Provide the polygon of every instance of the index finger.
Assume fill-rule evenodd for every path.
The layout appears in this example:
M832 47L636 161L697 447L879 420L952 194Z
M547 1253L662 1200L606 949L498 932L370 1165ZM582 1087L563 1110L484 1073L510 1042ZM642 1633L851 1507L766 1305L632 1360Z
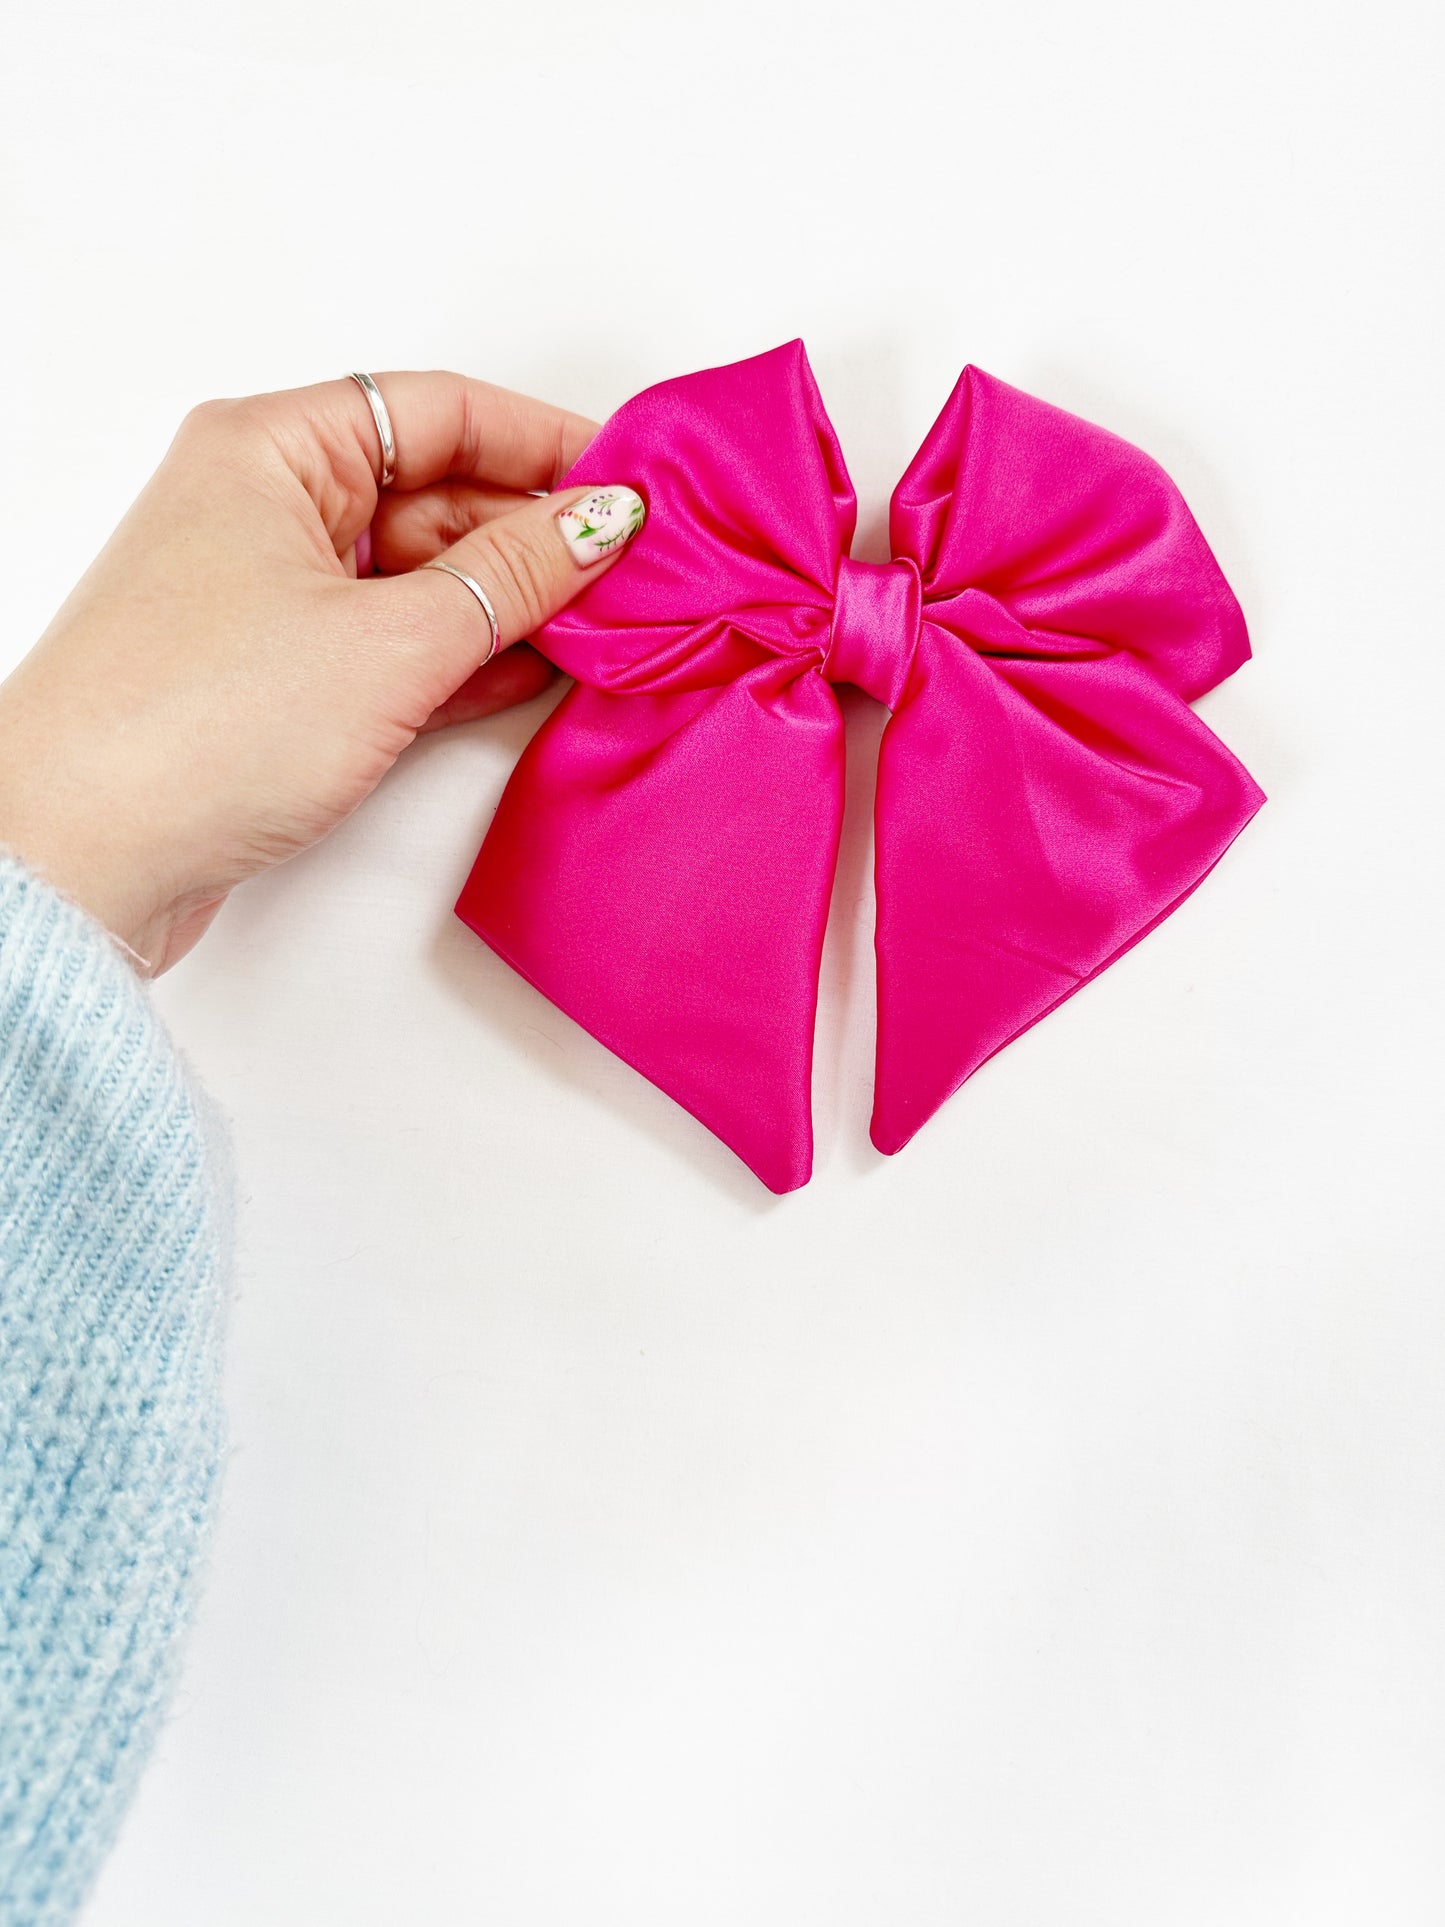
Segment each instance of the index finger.
M537 399L483 381L444 371L423 373L398 371L372 376L390 413L396 444L396 486L407 491L445 480L466 481L524 491L554 489L599 428L595 422ZM358 426L367 452L376 452L376 429L368 404L357 384L349 379L322 387L351 391L342 395L347 419Z
M406 492L447 480L521 491L552 491L597 431L598 425L585 417L495 385L447 371L394 371L372 377L386 405L395 444L395 487ZM221 406L246 410L243 420L261 428L311 497L340 553L372 518L378 496L383 454L369 399L355 379L343 378Z

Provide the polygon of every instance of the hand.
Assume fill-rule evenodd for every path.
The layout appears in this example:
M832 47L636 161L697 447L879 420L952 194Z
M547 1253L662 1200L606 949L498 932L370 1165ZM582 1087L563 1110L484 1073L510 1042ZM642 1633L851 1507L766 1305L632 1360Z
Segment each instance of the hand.
M313 843L358 805L419 731L486 715L539 692L553 671L533 650L510 648L613 562L642 518L633 492L574 489L545 497L596 431L592 421L454 374L394 373L377 378L395 427L396 486L378 494L379 436L365 397L350 378L284 393L204 404L187 418L158 471L32 653L0 689L0 842L93 913L158 974L193 946L235 884ZM495 607L503 653L479 670L492 641L481 605L454 576L419 566L440 556L478 581ZM356 551L368 532L379 576L357 580ZM567 512L583 496L605 519Z

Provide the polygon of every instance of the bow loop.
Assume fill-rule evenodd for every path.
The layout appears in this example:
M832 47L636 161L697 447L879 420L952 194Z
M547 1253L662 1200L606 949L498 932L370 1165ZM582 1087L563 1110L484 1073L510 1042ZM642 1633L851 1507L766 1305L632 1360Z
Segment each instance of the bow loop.
M921 580L916 565L906 558L883 564L855 561L845 555L839 564L828 649L821 671L829 681L854 683L892 710L898 708L908 687L920 632L922 608Z
M817 661L826 646L837 565L852 539L857 503L839 447L799 340L752 359L745 381L730 367L660 383L626 402L606 423L565 479L568 485L626 480L647 502L647 522L628 548L626 573L611 569L544 627L544 652L576 680L619 693L646 694L668 689L721 687L771 656L794 657L801 668Z
M538 633L538 646L578 680L523 753L457 907L460 915L534 985L696 1115L778 1192L807 1182L812 1160L810 1081L819 968L842 815L844 731L830 682L854 682L892 709L880 749L875 809L878 1013L873 1142L893 1152L992 1054L1106 967L1190 894L1264 799L1250 777L1186 705L1249 655L1241 611L1177 488L1149 457L1102 430L968 368L893 496L890 563L853 562L854 493L800 342L747 361L662 384L622 407L567 477L568 483L630 482L648 501L648 520L625 556Z
M1077 660L1127 651L1185 700L1193 700L1242 665L1250 651L1240 607L1177 487L1151 457L1113 434L971 367L967 368L891 498L891 548L918 562L931 618L947 622L946 605L969 590L988 596L1007 619L1001 642L986 632L970 638L987 653Z

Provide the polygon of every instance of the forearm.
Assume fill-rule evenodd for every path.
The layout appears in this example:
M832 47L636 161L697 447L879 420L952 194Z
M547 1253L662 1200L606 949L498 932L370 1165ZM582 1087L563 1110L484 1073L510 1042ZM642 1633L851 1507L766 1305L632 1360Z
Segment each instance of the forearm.
M219 1458L218 1352L222 1310L221 1210L192 1092L142 983L101 928L0 853L0 1919L24 1927L70 1920L126 1804L164 1702L210 1519Z

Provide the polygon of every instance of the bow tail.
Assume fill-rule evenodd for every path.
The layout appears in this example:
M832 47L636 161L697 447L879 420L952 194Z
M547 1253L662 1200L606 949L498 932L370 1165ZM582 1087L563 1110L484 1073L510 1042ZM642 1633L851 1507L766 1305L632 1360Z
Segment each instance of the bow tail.
M836 702L822 678L771 658L720 688L619 696L576 684L533 740L515 769L456 910L465 922L543 994L702 1121L775 1192L806 1184L812 1168L811 1065L821 951L841 821L843 734Z
M925 622L910 700L890 719L881 743L876 807L878 1025L873 1141L883 1153L897 1152L980 1064L1099 973L1180 903L1204 877L1265 799L1244 768L1182 701L1130 656L1084 661L987 657Z

